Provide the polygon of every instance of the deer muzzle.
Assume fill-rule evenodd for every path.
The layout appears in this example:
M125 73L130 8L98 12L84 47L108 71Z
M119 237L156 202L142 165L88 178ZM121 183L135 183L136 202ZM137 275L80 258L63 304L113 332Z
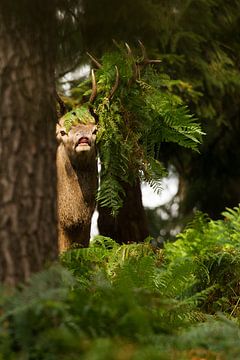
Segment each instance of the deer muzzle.
M75 151L79 152L80 151L89 150L91 147L91 142L90 138L86 136L83 136L79 138L76 143L75 147Z

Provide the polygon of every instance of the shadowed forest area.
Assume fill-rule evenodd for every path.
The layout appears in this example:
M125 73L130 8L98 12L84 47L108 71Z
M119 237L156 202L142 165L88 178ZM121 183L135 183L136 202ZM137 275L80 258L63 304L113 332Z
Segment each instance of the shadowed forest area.
M240 358L240 292L240 145L240 3L236 0L125 0L121 1L97 0L10 1L0 0L0 291L0 360L106 360L204 359L229 360ZM161 193L162 181L169 174L178 179L178 192L170 201L156 208L144 209L140 184L147 183L157 194ZM99 214L98 221L99 234L89 241L91 219L95 206Z

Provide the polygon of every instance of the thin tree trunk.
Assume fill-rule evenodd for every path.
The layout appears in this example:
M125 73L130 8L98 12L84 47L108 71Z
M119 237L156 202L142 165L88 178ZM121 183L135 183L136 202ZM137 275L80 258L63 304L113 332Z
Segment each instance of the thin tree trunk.
M116 218L113 218L110 214L110 210L102 207L98 207L99 214L98 223L99 231L101 235L110 237L119 243L138 243L143 241L149 234L147 219L143 206L142 201L142 197L141 192L140 183L139 181L133 186L127 183L124 184L124 188L126 195L123 206L120 210Z
M56 210L55 135L54 65L51 39L52 35L51 27L54 22L54 8L45 1L28 1L18 3L21 7L20 15L17 11L19 7L13 2L9 6L5 4L0 5L0 152L0 280L8 285L15 285L20 281L26 281L33 272L41 270L47 262L57 258Z

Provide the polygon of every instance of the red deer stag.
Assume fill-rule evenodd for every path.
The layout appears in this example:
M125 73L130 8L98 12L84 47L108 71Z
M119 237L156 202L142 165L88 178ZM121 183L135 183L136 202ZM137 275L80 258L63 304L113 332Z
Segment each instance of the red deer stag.
M91 219L96 205L96 194L98 183L96 140L97 125L94 122L94 116L91 121L84 125L81 118L68 129L66 129L64 117L61 117L56 128L56 134L59 145L57 151L57 196L58 218L59 242L59 248L60 252L75 247L86 247L89 245L90 235ZM92 69L92 93L89 100L92 104L97 94L97 89L96 80ZM117 75L116 81L110 93L109 98L113 96L118 84L118 72L116 69ZM57 99L59 103L62 114L64 113L64 103L57 94Z
M61 117L56 127L56 133L58 144L56 161L57 167L57 197L58 219L59 243L59 248L60 252L75 247L86 247L89 245L90 235L91 219L95 208L96 202L95 198L98 184L97 163L97 154L95 142L96 138L97 127L92 116L92 121L86 124L81 118L75 123L67 131L64 117ZM96 82L93 70L92 72L92 79L93 87L90 102L93 102L97 92ZM63 102L57 94L57 99L59 103L62 116L65 111Z

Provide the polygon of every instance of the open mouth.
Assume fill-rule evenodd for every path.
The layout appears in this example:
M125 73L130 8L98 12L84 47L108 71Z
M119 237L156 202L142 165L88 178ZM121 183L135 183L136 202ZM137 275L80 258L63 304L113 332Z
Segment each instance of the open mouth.
M79 145L87 146L91 146L91 145L90 141L88 137L81 137L78 141L76 145L76 147Z

